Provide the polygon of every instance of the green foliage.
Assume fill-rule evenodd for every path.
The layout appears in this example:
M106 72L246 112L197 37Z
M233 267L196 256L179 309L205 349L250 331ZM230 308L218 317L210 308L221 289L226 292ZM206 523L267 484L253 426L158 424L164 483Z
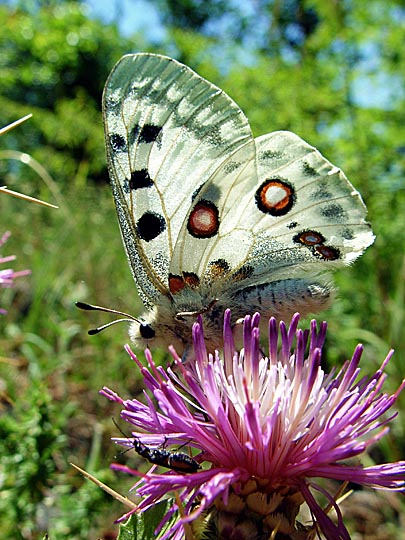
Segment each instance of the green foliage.
M44 500L46 493L51 487L52 478L57 472L57 456L61 454L62 448L66 441L56 416L55 406L52 402L47 389L38 382L30 387L29 403L17 402L12 414L3 415L0 419L0 436L1 474L4 479L0 501L0 512L2 516L2 530L6 537L10 537L11 530L5 531L6 522L13 528L15 523L19 523L22 530L31 528L37 512L39 503Z
M155 505L141 514L134 514L124 523L120 527L119 534L116 540L151 540L156 538L155 530L159 525L161 521L170 508L173 503L171 500L166 500Z
M28 112L33 112L33 119L23 132L14 132L11 139L40 162L47 164L48 171L62 185L70 186L75 183L84 184L88 178L98 179L105 178L104 148L102 130L98 129L101 121L100 108L102 88L111 67L122 54L131 49L132 43L122 38L114 26L105 26L100 22L89 20L80 4L73 2L60 2L36 10L34 15L22 9L11 9L0 5L0 68L2 75L2 85L0 97L0 107L3 126Z
M3 482L0 504L0 528L8 539L35 539L46 530L52 538L90 538L113 528L113 520L123 513L120 505L96 486L81 478L69 465L72 460L111 486L116 485L116 479L108 469L116 451L108 438L116 431L110 418L117 415L117 409L97 393L106 383L126 395L132 395L139 391L137 374L122 347L127 339L125 324L118 330L92 338L86 334L86 329L107 322L102 315L81 313L73 306L76 300L96 301L102 304L124 308L133 313L139 311L139 304L123 251L109 191L88 187L85 191L73 190L70 198L62 197L63 206L58 210L50 210L9 197L2 197L2 212L6 223L14 226L7 250L18 255L14 268L30 267L33 275L17 280L15 289L10 289L4 299L10 313L0 320L0 377L4 384L3 402L8 404L0 417L0 447ZM123 487L122 481L114 488L125 493L129 486Z

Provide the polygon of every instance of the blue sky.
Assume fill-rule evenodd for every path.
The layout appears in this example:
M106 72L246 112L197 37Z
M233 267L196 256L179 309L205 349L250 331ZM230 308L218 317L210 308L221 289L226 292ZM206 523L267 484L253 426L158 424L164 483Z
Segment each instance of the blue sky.
M139 32L144 36L146 43L157 44L164 42L165 34L165 29L160 21L158 12L154 5L148 0L84 0L88 8L88 13L91 18L97 18L106 23L116 22L123 36L129 37ZM380 70L378 64L379 60L376 51L368 50L366 44L363 51L364 57L363 63L357 66L358 75L352 86L353 98L358 105L368 107L373 106L390 109L392 103L403 97L403 79L402 74L387 74ZM249 64L252 59L246 47L240 51L240 58L242 63ZM238 9L246 10L250 3L245 3L241 0L233 0ZM399 17L404 18L404 9L397 13ZM15 0L6 0L6 3L15 4ZM171 51L166 51L169 56ZM222 61L219 57L216 61Z
M89 15L100 19L107 23L117 22L120 31L124 36L128 37L139 31L145 34L148 40L154 41L158 41L162 39L164 35L164 28L160 23L156 8L152 6L148 0L86 0L89 10Z
M165 30L160 22L157 10L148 0L86 0L89 10L89 15L100 19L107 23L116 22L122 34L128 37L140 31L145 37L147 41L158 43L164 39ZM357 103L364 106L375 106L389 109L392 99L398 98L398 93L401 93L401 77L397 78L391 75L388 82L388 77L382 73L373 77L368 76L369 71L379 72L375 65L377 58L374 52L365 50L365 60L361 66L359 75L352 88L353 96ZM373 64L374 69L370 69Z

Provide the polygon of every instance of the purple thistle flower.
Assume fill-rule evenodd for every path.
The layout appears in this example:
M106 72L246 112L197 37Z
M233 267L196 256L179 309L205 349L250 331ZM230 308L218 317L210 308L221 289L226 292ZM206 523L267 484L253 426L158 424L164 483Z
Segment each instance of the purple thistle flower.
M135 399L125 401L109 388L103 388L102 395L123 405L122 418L134 426L133 439L117 438L115 442L144 449L144 458L155 449L162 465L168 465L169 445L191 449L191 462L202 465L182 472L171 469L159 474L155 472L156 464L145 474L115 463L112 468L142 477L133 488L141 499L136 511L141 512L151 507L167 495L176 491L183 507L180 517L161 538L184 539L184 526L187 522L198 539L204 530L205 538L288 539L301 540L313 538L315 526L329 540L344 540L349 538L335 499L313 480L320 477L351 482L379 489L405 490L405 461L368 467L347 463L348 459L358 456L387 432L387 425L397 414L383 418L383 414L394 404L405 383L391 396L380 392L386 376L383 372L392 355L392 350L372 378L358 378L362 345L357 347L352 357L338 373L325 374L321 366L322 348L326 332L326 323L321 324L319 330L313 320L309 331L297 330L299 315L294 316L288 328L282 321L278 329L274 317L269 322L267 358L262 351L259 342L259 314L245 317L243 329L243 350L235 351L228 309L224 321L224 344L222 353L208 354L205 346L201 318L193 327L195 363L185 366L172 348L175 368L165 370L155 365L149 350L145 351L148 367L143 366L127 345L126 350L141 370L145 384L155 400L145 393L145 404ZM312 527L305 527L296 522L298 511L305 501L309 507L314 523ZM337 523L333 522L313 496L318 492L322 493L337 513ZM161 530L178 509L175 503L160 526ZM126 519L134 510L119 520Z
M14 280L15 278L30 274L30 270L17 271L17 272L10 268L5 269L0 269L0 287L6 288L10 288L14 286ZM0 264L7 263L16 259L16 255L10 255L12 256L0 257ZM0 239L0 247L2 247L7 241L10 236L11 232L6 232ZM5 314L8 312L0 307L0 314Z

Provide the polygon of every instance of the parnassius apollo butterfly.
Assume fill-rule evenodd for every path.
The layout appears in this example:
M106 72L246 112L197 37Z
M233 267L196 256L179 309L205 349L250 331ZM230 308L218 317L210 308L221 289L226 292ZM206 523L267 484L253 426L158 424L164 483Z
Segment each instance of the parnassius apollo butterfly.
M130 335L138 345L175 346L180 355L191 342L191 327L198 314L202 315L208 349L220 346L224 310L231 307L233 324L248 313L261 312L263 322L270 316L287 319L295 311L305 314L325 309L330 301L331 287L323 271L351 263L375 240L370 227L365 220L366 208L359 194L341 171L327 160L313 147L291 132L280 131L254 138L247 119L234 101L218 88L175 60L156 54L141 53L123 57L112 70L104 89L103 112L109 174L123 240L131 269L140 295L148 311L139 323L131 324Z

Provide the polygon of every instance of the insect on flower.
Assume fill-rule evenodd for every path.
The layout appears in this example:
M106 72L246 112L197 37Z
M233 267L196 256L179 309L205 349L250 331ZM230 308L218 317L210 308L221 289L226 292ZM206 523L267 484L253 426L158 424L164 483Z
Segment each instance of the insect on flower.
M187 473L195 472L201 468L197 461L185 453L179 452L172 452L162 449L153 449L143 444L138 440L134 438L133 445L136 452L150 462L150 463L169 468L177 472Z
M351 458L358 458L387 433L389 423L396 415L385 416L405 387L405 379L393 394L386 394L382 388L386 378L385 369L392 356L392 350L371 377L360 374L361 345L357 347L351 359L340 369L325 374L321 364L323 347L326 336L326 322L318 326L313 320L308 332L297 328L299 316L295 314L289 326L272 318L268 324L268 348L265 353L260 345L259 314L244 319L243 349L237 350L232 335L231 314L227 309L224 321L223 347L213 355L207 351L201 317L193 328L195 362L187 364L171 349L177 369L157 367L148 348L145 352L148 368L126 347L132 359L141 371L150 394L145 404L137 399L124 399L108 388L103 388L101 394L122 406L121 417L135 428L134 435L140 434L134 448L151 462L170 467L178 472L148 470L134 486L138 498L136 507L119 519L124 522L133 512L142 513L174 493L176 498L158 528L158 533L176 511L179 517L162 537L166 540L183 540L188 525L196 538L263 540L313 540L317 530L326 540L350 540L339 505L342 492L324 488L322 479L393 491L405 491L405 461L364 466ZM155 451L145 445L164 438L191 446L195 453L192 458L161 450ZM139 477L140 472L122 464L112 464L113 469ZM305 503L311 514L312 523L299 511ZM196 465L205 462L201 469Z
M132 447L139 455L147 460L152 464L168 468L174 471L184 473L193 473L198 471L201 467L197 461L187 454L183 452L173 452L166 450L163 448L152 448L142 443L139 439L135 437L133 439L127 438L113 418L113 421L116 426L131 444ZM116 442L120 441L122 439L116 439Z

